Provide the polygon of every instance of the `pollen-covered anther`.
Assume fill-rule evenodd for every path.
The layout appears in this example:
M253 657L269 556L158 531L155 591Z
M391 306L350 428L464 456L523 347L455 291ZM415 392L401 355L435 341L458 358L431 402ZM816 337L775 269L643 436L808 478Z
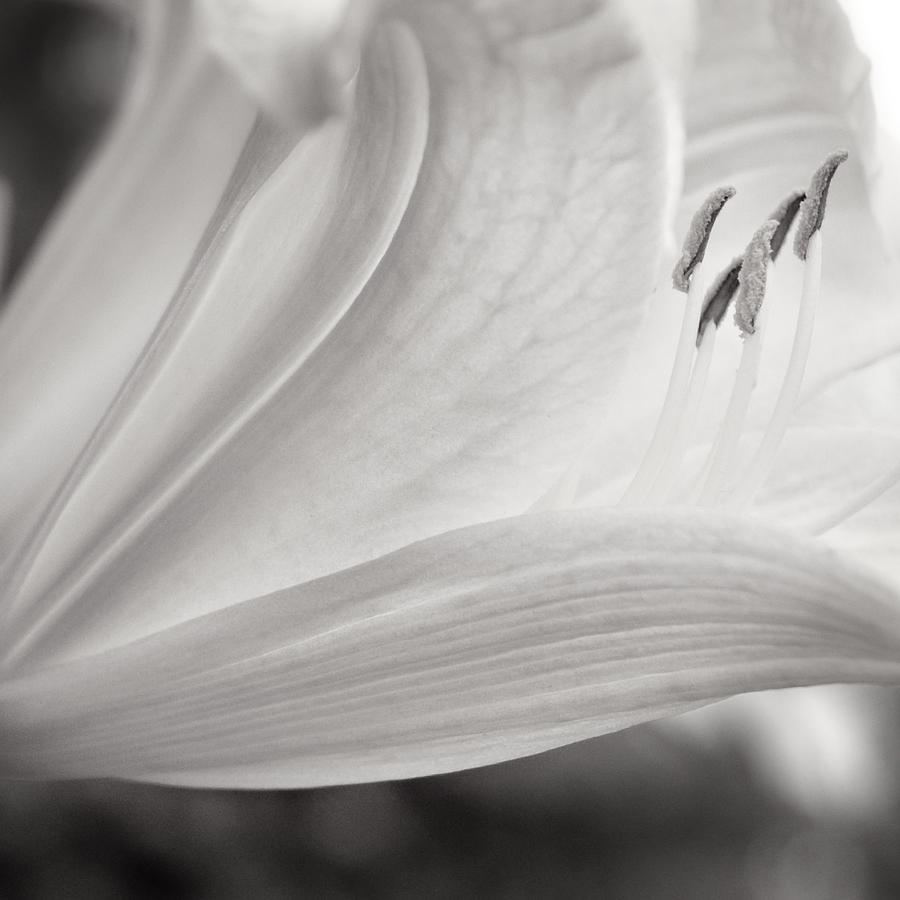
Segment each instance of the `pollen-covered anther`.
M734 258L716 277L710 286L704 298L703 308L700 317L696 343L699 347L706 325L712 322L717 329L722 321L739 287L739 274L745 258L741 255Z
M824 217L827 198L832 179L838 167L847 160L849 154L844 150L839 150L830 154L813 175L805 198L800 207L800 218L794 244L794 252L802 260L806 261L809 243L812 237L821 227Z
M801 205L806 198L806 192L802 190L795 190L788 195L770 215L769 219L776 220L779 224L771 239L771 258L773 262L777 260L790 229L800 209Z
M778 221L770 218L755 233L748 246L743 258L743 263L738 274L740 288L735 306L735 322L744 337L755 334L757 318L765 296L768 268L771 256L771 241L779 225Z
M703 259L712 229L718 216L725 204L736 192L734 187L726 186L715 189L707 198L692 218L683 246L682 253L673 270L672 277L673 287L677 290L688 293L692 274Z

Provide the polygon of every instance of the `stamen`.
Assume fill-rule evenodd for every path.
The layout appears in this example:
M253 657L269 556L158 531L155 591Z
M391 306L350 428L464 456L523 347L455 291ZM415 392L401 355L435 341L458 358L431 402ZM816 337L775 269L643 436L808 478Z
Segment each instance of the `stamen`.
M771 245L771 258L773 263L777 260L788 233L806 196L806 192L796 189L781 202L768 218L776 221L780 224L772 236Z
M703 324L696 358L692 370L683 415L677 427L669 452L651 489L647 496L648 500L670 500L677 485L677 477L690 439L695 433L716 341L717 324L711 320Z
M687 293L689 289L692 273L703 260L712 229L719 214L727 201L736 194L735 188L727 186L718 188L711 193L693 216L684 241L682 253L672 273L672 278L674 289Z
M824 220L825 204L829 185L837 168L847 157L846 151L838 151L830 155L814 174L802 209L795 250L802 230L815 226L805 241L801 258L805 260L803 284L791 354L776 404L764 435L744 477L737 487L730 503L741 508L750 502L771 471L791 418L797 405L811 345L820 290L822 262L822 245L821 226ZM786 233L781 236L783 242Z
M808 244L801 299L792 349L785 375L774 410L761 442L747 471L736 489L730 502L740 508L750 502L770 472L798 401L811 345L820 288L822 260L822 244L821 231L817 230L812 236Z
M744 338L751 336L756 332L756 322L765 294L769 262L771 257L771 239L779 224L776 220L770 219L755 233L744 255L743 263L738 274L740 289L735 307L734 320Z
M741 359L727 410L709 461L708 474L700 496L700 505L710 505L718 502L726 475L732 468L753 390L755 386L762 346L761 309L765 292L772 236L779 225L776 220L768 220L754 235L747 249L739 276L741 290L736 303L735 320L741 330L744 341Z
M739 277L740 270L743 263L743 254L734 258L728 266L720 272L708 290L704 300L704 304L700 319L696 343L699 348L707 324L711 322L718 328L740 284Z
M688 441L695 432L717 335L718 328L739 286L739 272L743 262L743 256L738 256L718 275L706 293L698 329L697 344L698 351L692 370L682 417L676 427L669 451L647 496L647 500L669 499L675 490L674 480L681 466Z
M811 236L820 229L824 218L827 196L832 179L837 169L848 157L847 151L839 150L830 154L814 174L806 198L800 207L800 218L794 244L794 252L802 260L806 260Z
M681 258L673 271L673 284L677 290L688 290L679 339L665 400L652 438L641 464L621 499L619 504L632 504L641 501L649 489L663 462L675 428L682 417L689 381L701 308L701 293L699 283L699 265L703 258L711 229L722 207L736 191L730 187L723 187L712 192L694 216L686 237Z

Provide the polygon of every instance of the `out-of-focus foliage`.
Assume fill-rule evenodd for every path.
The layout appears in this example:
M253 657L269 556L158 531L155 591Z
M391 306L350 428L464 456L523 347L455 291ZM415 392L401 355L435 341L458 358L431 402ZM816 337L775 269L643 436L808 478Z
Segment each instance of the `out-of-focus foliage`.
M803 818L757 783L738 745L698 752L644 727L532 758L461 774L413 781L283 793L198 791L109 782L51 785L5 784L0 789L0 895L10 898L167 898L392 898L599 898L610 900L891 900L900 894L900 866L897 861L898 819L863 823Z

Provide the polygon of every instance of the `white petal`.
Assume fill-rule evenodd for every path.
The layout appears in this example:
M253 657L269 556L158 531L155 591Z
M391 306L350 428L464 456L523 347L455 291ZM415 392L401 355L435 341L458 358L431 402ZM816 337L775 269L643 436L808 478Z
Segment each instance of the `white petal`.
M196 52L187 4L151 3L140 5L138 61L117 120L92 164L63 206L16 285L0 320L0 473L0 557L27 530L97 424L152 331L185 270L232 171L256 113L216 63Z
M891 353L887 353L852 371L826 381L809 393L797 410L797 420L809 424L842 426L849 427L900 429L900 334L897 334L898 349Z
M842 551L861 565L868 565L893 584L900 586L900 430L870 427L798 426L789 430L780 449L771 474L748 511L754 516L801 534L821 534L825 543ZM688 472L700 473L709 448L698 446L690 456L686 468ZM761 433L747 434L741 443L742 458L749 461L759 444ZM613 486L606 491L614 495L622 488Z
M900 458L900 431L876 429L871 427L851 428L810 426L790 428L780 449L771 475L754 503L754 510L772 520L802 531L807 530L820 520L837 511L895 466ZM759 435L754 433L743 442L748 458L758 442ZM900 533L895 537L900 550Z
M687 128L689 136L688 183L692 191L707 183L727 182L733 172L793 169L807 176L823 155L838 146L852 146L869 163L874 135L874 110L868 85L869 63L856 46L848 21L837 0L748 0L737 5L729 0L700 0L698 14L699 29L695 67L686 104Z
M302 130L317 123L341 107L343 89L356 71L365 24L372 12L369 0L198 0L202 26L207 30L209 43L235 71L262 103L286 124Z
M408 211L380 267L357 296L369 270L343 255L369 249L370 234L351 193L323 208L340 225L307 249L320 262L308 266L304 245L293 246L292 215L303 221L302 191L260 195L258 223L250 219L242 252L212 258L207 289L190 295L155 352L160 370L140 383L95 467L52 536L23 605L34 623L61 598L73 615L58 622L51 641L85 651L88 629L99 628L92 640L115 641L387 552L422 536L522 510L555 478L601 409L637 323L661 236L659 200L666 188L657 163L667 150L653 78L624 25L608 8L574 21L565 12L489 5L479 18L457 9L411 4L408 17L425 51L431 94L429 143ZM387 91L412 91L410 78L394 86L389 62L376 55L372 111L360 102L360 128L348 137L350 150L368 140L378 161L406 134L407 116L393 133ZM355 305L326 340L307 341L317 305L330 314ZM361 161L357 189L381 208L377 181ZM42 599L39 593L62 572L67 581ZM273 251L270 213L284 232ZM388 165L384 183L400 190ZM130 467L137 488L124 493Z
M697 29L697 0L629 0L626 9L635 22L642 40L661 69L672 82L671 87L676 97L682 101L691 60L696 50Z
M448 533L350 570L223 610L94 657L23 675L0 686L0 760L7 775L116 776L213 786L286 787L417 776L510 759L690 708L742 691L846 680L894 682L900 679L900 610L896 595L811 543L725 516L589 511L527 516Z
M900 32L900 10L893 4L886 4L879 0L840 0L850 20L856 39L872 63L871 81L879 122L896 137L900 139L900 100L895 87L900 79L900 61L897 54L897 37Z

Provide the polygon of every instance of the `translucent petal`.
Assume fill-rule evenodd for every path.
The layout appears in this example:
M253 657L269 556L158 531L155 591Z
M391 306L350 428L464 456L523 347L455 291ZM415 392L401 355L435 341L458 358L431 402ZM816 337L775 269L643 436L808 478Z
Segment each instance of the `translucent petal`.
M853 501L867 496L874 485L882 484L900 463L900 431L865 427L796 428L789 431L775 471L754 506L757 513L799 530L818 530L824 522L831 523L843 509L854 513L825 532L822 539L829 545L846 552L861 563L868 564L893 584L900 586L900 478L889 488L856 511Z
M900 677L900 609L896 595L813 544L742 520L710 514L590 511L526 516L443 534L356 568L210 614L94 657L22 675L0 686L0 762L11 776L118 776L207 786L290 787L420 776L514 758L694 707L742 691L847 680L895 683Z

